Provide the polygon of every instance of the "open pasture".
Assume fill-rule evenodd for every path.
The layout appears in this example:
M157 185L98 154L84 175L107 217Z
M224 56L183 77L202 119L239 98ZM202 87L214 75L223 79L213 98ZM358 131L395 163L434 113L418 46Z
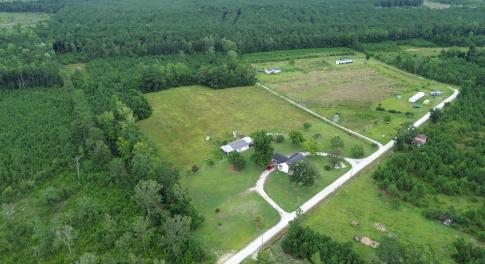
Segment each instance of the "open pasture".
M398 129L411 123L452 93L447 85L408 74L378 61L373 59L366 59L363 54L348 55L342 58L353 59L353 64L336 65L335 60L343 57L322 53L322 56L303 59L280 61L273 61L253 64L259 71L274 67L281 68L282 73L269 75L262 72L258 75L260 82L281 94L299 103L332 120L338 115L338 123L384 143L393 138ZM419 91L424 91L427 95L415 104L408 102L408 98ZM444 94L435 98L428 95L433 90L441 90ZM429 104L423 104L425 100L429 100Z
M357 138L349 135L297 108L258 87L245 87L220 90L215 90L199 86L176 88L155 93L147 94L147 98L153 109L153 115L147 119L140 121L139 125L147 136L158 146L163 157L178 167L189 168L194 164L201 164L204 160L213 158L215 152L220 152L219 148L224 140L233 140L232 131L237 131L238 135L249 135L255 131L264 129L269 132L286 134L293 130L300 130L308 140L317 133L322 146L322 151L328 150L330 139L336 136L340 136L344 143L343 154L349 156L351 147L357 144L363 145L368 155L372 152L371 146ZM303 123L311 123L311 128L304 130ZM211 140L206 140L208 135Z

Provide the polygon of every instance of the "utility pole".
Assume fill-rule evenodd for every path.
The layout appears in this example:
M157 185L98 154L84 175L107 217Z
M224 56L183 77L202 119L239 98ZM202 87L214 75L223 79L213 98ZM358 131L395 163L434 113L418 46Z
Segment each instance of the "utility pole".
M74 158L76 161L76 167L78 180L80 181L80 165L79 163L81 156L78 156Z

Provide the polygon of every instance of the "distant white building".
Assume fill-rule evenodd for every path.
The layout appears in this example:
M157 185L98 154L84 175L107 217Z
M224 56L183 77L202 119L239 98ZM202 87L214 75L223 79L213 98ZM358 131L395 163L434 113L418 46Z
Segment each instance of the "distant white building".
M234 141L220 147L222 151L226 154L230 153L234 151L239 152L243 152L247 150L252 146L253 140L249 137L244 137L244 138Z
M349 64L353 63L353 60L351 59L337 59L336 62L337 65L344 64Z
M425 93L423 92L419 92L417 93L411 97L410 96L409 101L410 103L414 103L416 102L425 96Z
M277 74L281 72L282 70L280 68L274 67L273 68L267 69L264 70L266 74Z

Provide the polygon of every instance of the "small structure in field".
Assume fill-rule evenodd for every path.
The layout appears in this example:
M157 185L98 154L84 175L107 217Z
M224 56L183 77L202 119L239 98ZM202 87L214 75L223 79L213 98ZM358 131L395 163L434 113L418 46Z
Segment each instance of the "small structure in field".
M251 147L253 142L252 138L248 137L244 137L244 138L234 141L220 147L222 151L226 154L230 153L234 151L239 152L243 152L247 150Z
M353 63L353 60L351 59L337 59L336 62L337 65L344 64L349 64Z
M423 105L429 105L430 104L430 100L424 100L423 103Z
M276 74L281 73L282 70L280 69L282 68L274 67L273 68L267 69L264 70L266 74Z
M401 100L402 98L402 96L400 95L396 95L396 99Z
M435 90L431 92L430 95L434 97L441 96L442 94L442 92L438 90Z
M303 153L299 152L288 157L280 154L274 154L272 160L274 165L275 164L276 165L278 170L282 172L287 174L291 173L290 170L290 166L295 163L301 161L305 160L305 156Z
M441 215L443 216L440 216L439 220L445 225L449 226L449 225L453 224L453 220L449 217L445 215Z
M423 134L419 134L415 136L412 142L415 145L419 147L427 143L427 136Z
M332 121L332 122L337 123L339 123L340 119L340 115L337 113L333 116Z
M425 93L423 92L419 92L417 93L411 97L410 96L409 101L410 103L414 103L416 102L425 96Z

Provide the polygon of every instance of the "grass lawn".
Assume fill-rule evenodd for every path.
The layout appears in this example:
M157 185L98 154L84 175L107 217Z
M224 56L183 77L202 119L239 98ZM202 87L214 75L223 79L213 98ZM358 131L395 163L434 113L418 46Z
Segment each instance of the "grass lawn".
M18 24L23 25L32 26L42 21L48 20L49 16L49 15L42 13L22 13L4 12L0 12L0 29L3 28L9 28L14 26Z
M330 236L336 240L345 242L353 240L354 235L367 236L378 241L388 234L393 234L398 236L401 242L408 244L414 244L430 246L439 257L441 263L452 263L449 253L453 252L451 244L457 236L468 236L456 230L437 222L426 219L419 208L405 203L397 203L379 191L373 182L371 175L377 165L375 164L366 169L354 180L303 218L303 223L317 231ZM375 249L354 242L354 249L364 257L368 259L375 258ZM378 231L373 225L377 223L381 223L386 227L386 232ZM360 224L356 226L351 224L354 219Z
M328 164L328 160L326 157L313 156L305 158L316 170L319 176L316 180L314 185L307 187L291 182L288 175L278 171L272 173L267 180L265 186L265 190L272 199L286 211L290 212L295 210L309 199L334 181L340 176L350 169L350 165L348 163L346 168L338 169L327 171L323 168Z
M349 155L351 147L356 144L360 144L364 146L368 155L372 152L371 146L357 138L353 137L334 127L289 104L285 101L257 87L245 87L217 90L197 86L176 88L146 95L153 109L153 113L151 117L138 123L144 134L158 146L164 159L171 161L178 167L186 169L207 159L212 158L223 140L232 140L232 131L236 131L241 135L248 135L258 130L264 129L269 132L286 134L292 130L301 130L307 139L315 134L321 134L320 141L325 148L329 146L330 139L335 136L340 136L345 143L344 154ZM309 129L304 131L303 126L306 121L313 126ZM207 136L211 137L210 141L205 140Z
M202 168L198 173L183 178L182 183L187 189L196 209L204 215L205 221L201 227L196 231L195 235L204 246L212 253L219 256L240 249L256 237L259 233L275 224L279 221L279 214L265 202L257 193L247 191L254 186L262 170L256 167L249 161L250 151L243 154L247 161L247 167L241 172L234 171L228 161L218 161L214 166ZM262 220L261 230L256 227L255 220L259 216Z
M279 67L283 70L281 74L269 75L262 73L258 75L260 81L274 90L328 118L332 119L337 112L340 117L340 124L385 143L395 136L398 129L405 124L413 122L446 97L452 93L447 85L415 77L373 59L366 60L362 54L347 55L343 57L353 59L354 63L347 65L335 65L335 59L342 57L322 52L320 57L316 56L314 51L311 57L291 61L285 60L255 63L254 66L259 70L271 67ZM433 90L439 90L443 91L443 96L436 98L426 97L418 102L422 103L426 99L430 99L430 104L421 108L413 108L413 104L408 102L408 98L418 91L423 91L427 93ZM380 104L387 110L396 110L402 113L393 113L376 111L376 107ZM387 116L392 117L390 122L383 121ZM406 117L405 112L412 113ZM396 99L399 95L402 99Z

